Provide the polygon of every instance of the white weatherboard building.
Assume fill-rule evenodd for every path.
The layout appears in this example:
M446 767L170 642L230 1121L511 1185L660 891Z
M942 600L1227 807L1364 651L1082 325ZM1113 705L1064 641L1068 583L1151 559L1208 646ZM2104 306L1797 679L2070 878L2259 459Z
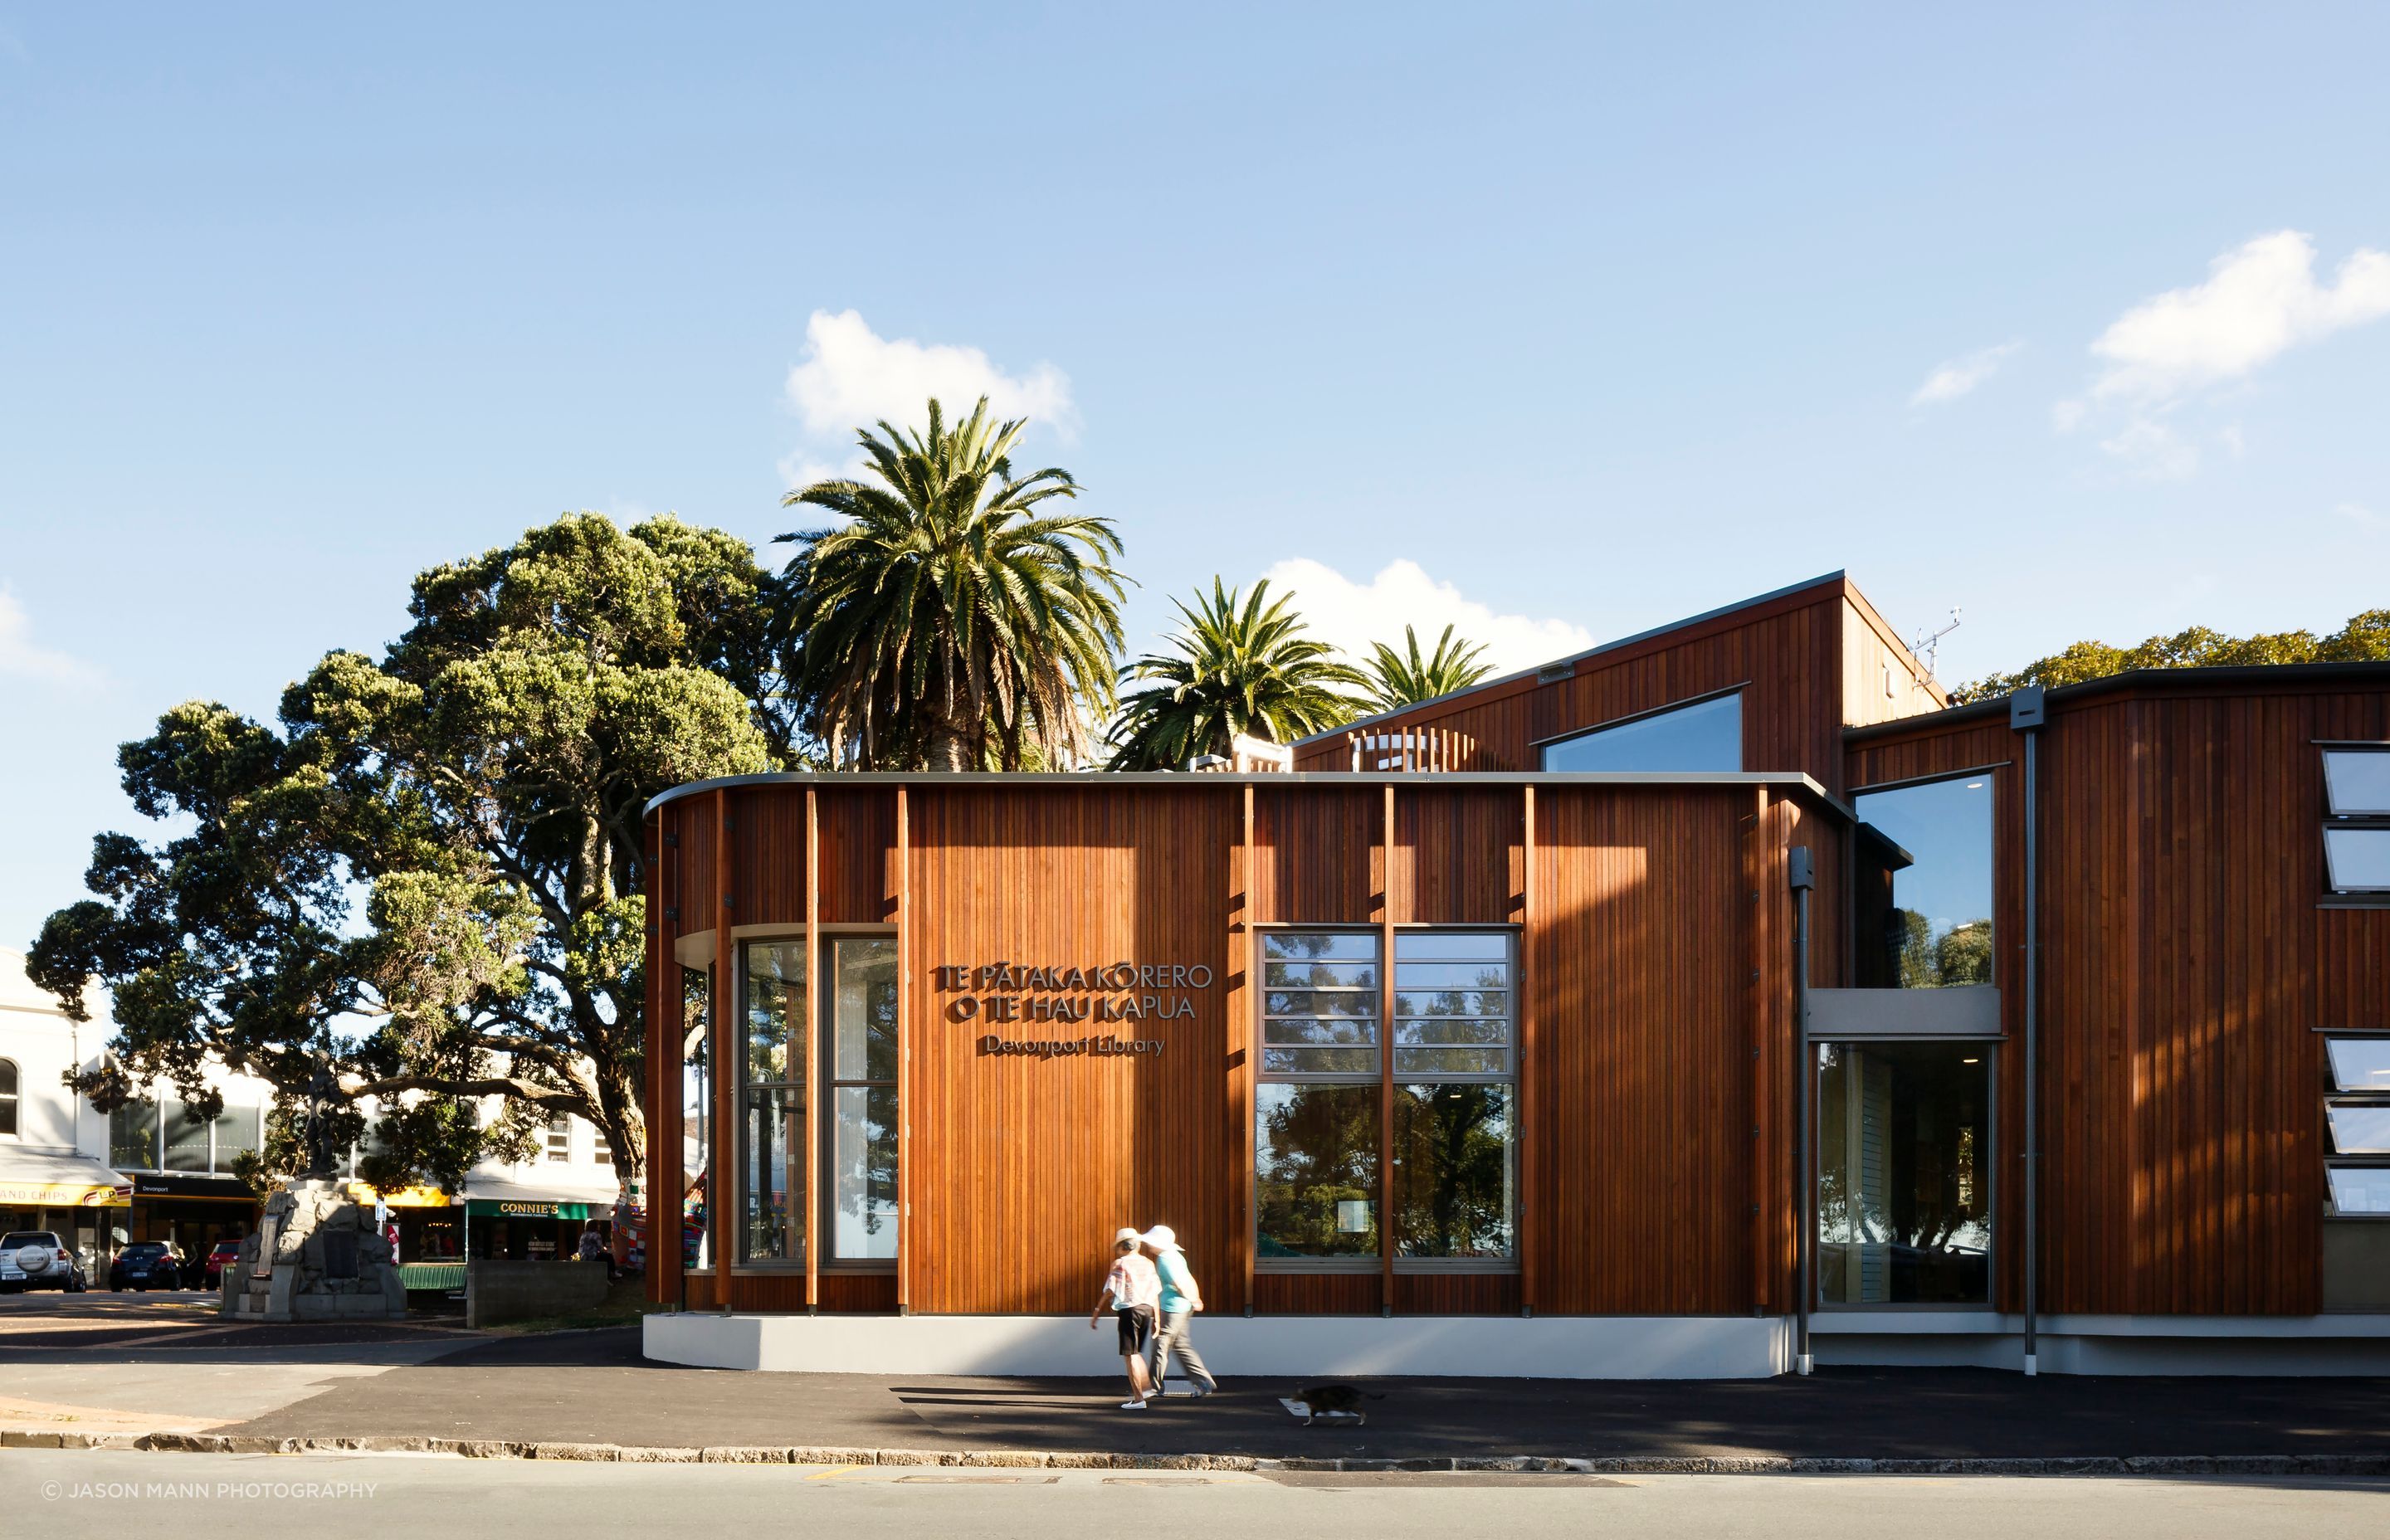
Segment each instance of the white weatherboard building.
M207 1083L225 1094L225 1110L212 1121L193 1117L170 1084L107 1115L63 1084L69 1069L93 1070L104 1063L114 1033L102 996L92 996L93 1020L78 1023L25 977L23 953L0 947L0 1229L53 1229L75 1250L96 1286L104 1286L104 1261L131 1240L173 1240L187 1257L203 1255L217 1240L245 1237L257 1219L256 1198L232 1172L238 1154L260 1147L275 1098L271 1084L211 1064ZM610 1153L599 1131L582 1120L560 1116L550 1123L530 1159L520 1163L484 1162L469 1172L461 1196L418 1187L385 1195L401 1233L401 1255L407 1262L442 1261L472 1254L533 1258L569 1256L584 1225L610 1219L619 1188ZM494 1099L482 1108L485 1120L498 1111Z

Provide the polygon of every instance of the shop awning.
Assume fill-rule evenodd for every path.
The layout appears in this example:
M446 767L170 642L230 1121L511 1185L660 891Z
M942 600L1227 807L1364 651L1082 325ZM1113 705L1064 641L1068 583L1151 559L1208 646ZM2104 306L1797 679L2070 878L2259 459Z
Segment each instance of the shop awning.
M466 1195L468 1213L475 1217L533 1217L585 1220L611 1218L620 1189L611 1183L600 1185L583 1182L520 1182L476 1174L469 1177Z
M95 1159L76 1153L16 1149L0 1152L0 1204L49 1207L129 1207L133 1193L133 1182Z
M439 1188L415 1186L382 1194L362 1181L352 1180L346 1185L350 1196L358 1202L369 1204L379 1200L386 1206L393 1209L446 1208L454 1206L457 1200Z

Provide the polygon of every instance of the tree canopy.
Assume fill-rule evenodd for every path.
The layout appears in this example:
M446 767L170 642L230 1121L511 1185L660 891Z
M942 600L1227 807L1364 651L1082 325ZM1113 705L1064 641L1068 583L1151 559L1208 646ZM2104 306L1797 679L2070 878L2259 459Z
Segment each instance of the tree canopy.
M328 1051L348 1103L371 1095L382 1109L363 1174L377 1187L456 1179L484 1153L520 1154L534 1119L570 1111L602 1129L626 1178L642 1171L643 802L688 778L765 771L789 755L797 725L769 644L775 584L737 539L661 517L625 531L585 512L529 531L517 544L421 573L413 584L412 626L379 659L336 650L284 693L276 725L198 700L167 711L152 735L120 751L124 785L139 813L180 827L154 844L118 832L99 836L86 882L96 896L52 914L30 956L28 973L82 1018L86 978L109 986L119 1033L112 1064L76 1082L105 1110L162 1077L208 1116L220 1105L201 1078L210 1057L295 1094ZM482 1127L469 1098L499 1096L506 1115Z
M1431 653L1423 656L1413 626L1405 625L1405 649L1399 652L1383 640L1372 644L1372 655L1365 667L1369 684L1366 705L1370 712L1391 711L1429 700L1471 687L1492 672L1491 665L1481 661L1484 646L1454 636L1454 625L1446 625Z
M939 400L929 400L927 431L903 432L884 421L858 437L877 482L833 478L789 493L783 504L819 507L845 522L777 537L801 547L786 570L786 630L831 764L865 769L1009 770L1074 764L1091 750L1090 714L1100 722L1112 711L1124 581L1111 563L1123 548L1110 520L1044 506L1077 497L1080 485L1060 468L1017 474L1010 456L1026 422L990 422L983 396L967 419L948 426Z
M1125 695L1111 738L1116 749L1110 767L1118 770L1182 768L1196 756L1228 753L1234 736L1243 734L1282 743L1350 721L1357 704L1347 691L1367 686L1365 675L1343 661L1330 645L1304 635L1305 624L1291 608L1291 594L1269 599L1266 579L1243 598L1215 577L1210 596L1197 593L1194 608L1174 600L1185 625L1167 638L1174 650L1140 657L1124 672L1124 680L1146 685Z
M2390 659L2390 610L2374 610L2354 616L2341 630L2320 638L2306 630L2236 637L2204 627L2193 627L2174 635L2151 636L2133 648L2120 648L2094 640L2078 642L2057 653L2036 661L2012 673L1995 674L1954 688L1950 697L1955 704L1998 698L2032 684L2054 688L2139 669L2215 666L2247 666Z

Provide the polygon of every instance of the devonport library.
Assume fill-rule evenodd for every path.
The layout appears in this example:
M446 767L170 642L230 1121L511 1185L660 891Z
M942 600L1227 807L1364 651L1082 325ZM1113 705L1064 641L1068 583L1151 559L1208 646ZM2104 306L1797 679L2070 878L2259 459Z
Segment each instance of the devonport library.
M1307 740L1157 775L767 775L681 786L649 805L649 1355L722 1367L1102 1374L1111 1349L1085 1326L1117 1226L1171 1225L1204 1287L1199 1341L1223 1375L1767 1376L1825 1363L1962 1363L2046 1372L2390 1371L2390 664L2147 672L1958 706L1839 572Z

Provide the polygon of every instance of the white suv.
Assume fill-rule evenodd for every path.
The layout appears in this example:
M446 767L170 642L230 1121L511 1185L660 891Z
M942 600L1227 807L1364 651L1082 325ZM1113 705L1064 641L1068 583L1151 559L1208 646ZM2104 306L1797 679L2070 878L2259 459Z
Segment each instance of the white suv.
M11 1232L0 1238L0 1291L51 1288L69 1292L83 1292L88 1288L87 1279L60 1238L53 1232Z

